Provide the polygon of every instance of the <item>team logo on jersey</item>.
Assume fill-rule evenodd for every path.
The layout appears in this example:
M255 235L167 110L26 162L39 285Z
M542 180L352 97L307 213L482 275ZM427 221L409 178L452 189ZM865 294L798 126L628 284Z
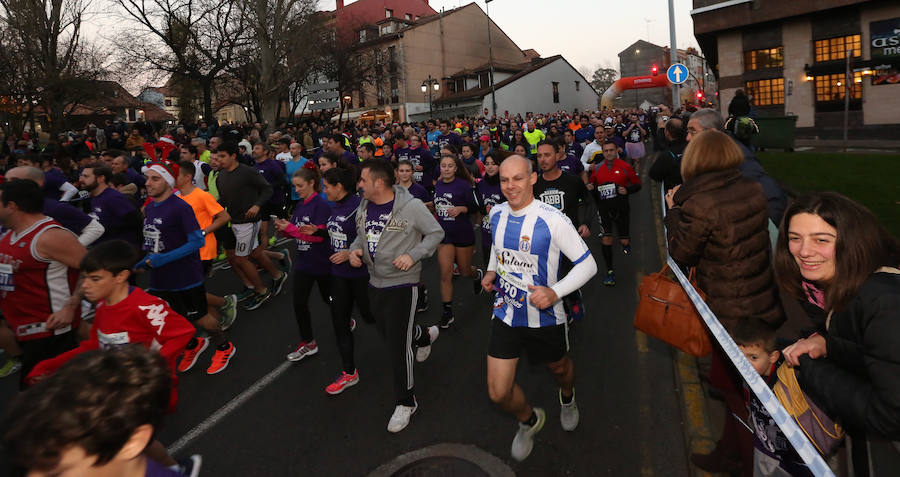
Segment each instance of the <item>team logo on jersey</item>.
M548 189L541 193L539 199L543 202L554 207L559 210L564 209L564 192L560 190L556 189Z
M519 250L525 252L529 252L530 250L531 244L530 240L531 240L529 236L524 235L520 237L519 248Z

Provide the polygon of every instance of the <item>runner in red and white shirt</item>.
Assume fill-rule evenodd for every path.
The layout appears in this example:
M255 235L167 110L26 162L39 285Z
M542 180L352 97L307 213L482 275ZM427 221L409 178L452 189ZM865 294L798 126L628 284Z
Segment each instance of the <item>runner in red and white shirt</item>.
M38 362L55 356L76 346L76 330L79 320L80 299L76 292L79 264L86 251L73 233L42 213L43 193L34 181L11 181L0 184L0 222L6 230L0 238L0 310L23 350L20 385L24 385L24 377Z

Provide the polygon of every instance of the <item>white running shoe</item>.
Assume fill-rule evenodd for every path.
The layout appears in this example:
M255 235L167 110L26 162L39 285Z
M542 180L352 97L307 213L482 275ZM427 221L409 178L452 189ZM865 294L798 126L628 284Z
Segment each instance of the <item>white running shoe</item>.
M560 420L563 430L568 431L573 431L577 426L579 422L579 411L575 400L574 391L573 392L572 401L567 404L563 403L562 398L561 389L559 392L560 406L561 404Z
M421 363L428 359L429 355L430 356L432 344L438 339L440 332L438 327L433 325L433 326L427 328L426 330L429 336L430 340L429 344L426 346L421 346L417 348L416 353L416 361Z
M397 405L391 417L387 427L387 430L392 433L396 433L402 431L409 424L411 417L417 410L417 403L414 399L414 406Z
M537 421L533 426L529 426L523 423L519 422L519 428L512 443L511 450L511 454L514 459L518 461L522 461L528 457L532 451L534 436L541 430L545 423L546 418L546 414L543 409L535 407L534 412L537 417Z

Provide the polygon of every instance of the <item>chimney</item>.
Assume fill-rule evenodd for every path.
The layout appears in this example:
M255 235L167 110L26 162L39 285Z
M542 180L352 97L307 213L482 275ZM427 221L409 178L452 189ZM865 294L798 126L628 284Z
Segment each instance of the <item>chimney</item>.
M344 6L344 1L342 0L336 0L336 10L341 10Z

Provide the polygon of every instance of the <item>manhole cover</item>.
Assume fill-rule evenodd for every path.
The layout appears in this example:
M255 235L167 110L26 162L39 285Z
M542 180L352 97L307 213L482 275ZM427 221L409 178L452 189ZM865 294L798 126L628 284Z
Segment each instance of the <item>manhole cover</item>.
M392 477L420 477L464 476L477 477L482 476L486 477L490 476L477 465L461 458L446 456L439 456L437 457L429 457L410 463L392 474Z
M405 453L382 465L370 473L367 477L455 477L459 476L472 477L515 477L514 472L500 459L472 445L449 443L441 443Z

